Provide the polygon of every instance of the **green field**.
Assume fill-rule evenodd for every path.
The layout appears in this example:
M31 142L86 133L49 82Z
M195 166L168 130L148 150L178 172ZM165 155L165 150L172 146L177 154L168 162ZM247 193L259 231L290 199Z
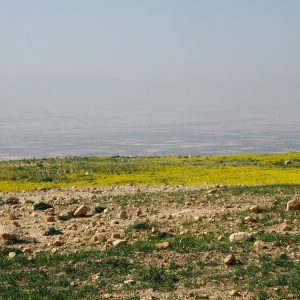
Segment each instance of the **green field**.
M106 186L130 184L135 185L193 185L218 184L235 185L239 184L250 185L295 184L300 184L300 153L284 153L280 154L242 155L201 157L201 156L188 158L180 157L136 157L132 158L118 157L59 158L10 161L0 162L0 191L28 191L43 187L50 188L56 187L65 188L71 187ZM285 161L290 161L286 165Z

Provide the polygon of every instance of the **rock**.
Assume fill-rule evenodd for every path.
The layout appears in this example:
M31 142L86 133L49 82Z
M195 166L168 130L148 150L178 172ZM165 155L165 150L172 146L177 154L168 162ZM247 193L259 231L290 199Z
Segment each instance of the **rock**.
M132 285L136 282L134 280L130 279L129 280L125 280L124 283L124 284L128 285Z
M285 225L282 227L282 231L292 231L293 230L291 226L287 225Z
M10 214L9 217L10 220L16 220L19 218L14 214Z
M112 235L112 239L120 239L121 237L119 233L113 233Z
M56 246L62 246L63 244L64 243L60 240L55 240L57 241L54 241L53 245Z
M121 219L123 219L123 220L128 218L128 215L126 211L124 210L123 210L119 213L118 217Z
M91 277L92 282L94 282L100 279L100 274L93 274Z
M6 241L7 240L11 239L12 237L16 236L16 226L12 225L1 225L0 228L0 235L2 239Z
M55 215L55 211L54 208L48 208L50 209L45 210L45 214L51 216Z
M113 244L112 242L113 246L117 246L122 244L126 244L126 240L122 239L118 239L114 241L113 240Z
M12 196L8 198L6 202L9 204L13 205L18 204L19 204L19 198L16 197L16 196Z
M170 245L170 243L168 242L162 242L157 244L154 246L158 249L167 249Z
M261 213L261 211L260 207L256 206L252 206L250 209L251 212L256 213Z
M225 209L234 208L234 205L230 204L229 204L224 207L227 208Z
M86 216L86 215L90 209L89 207L85 205L82 205L75 211L74 216L77 217L82 217Z
M168 214L166 217L167 220L169 220L173 218L173 215L172 214Z
M119 221L117 220L112 220L111 219L110 224L113 225L119 224Z
M151 229L151 233L154 234L158 232L157 228L153 227Z
M242 242L248 240L252 238L252 234L245 232L236 232L238 233L234 233L229 236L230 243L231 242Z
M196 222L200 220L200 216L194 216L194 221L196 221Z
M241 296L240 292L236 290L232 290L234 291L230 291L229 295L232 296Z
M12 259L16 257L17 255L17 253L15 252L9 252L8 257L10 259Z
M287 211L300 210L300 201L296 200L292 200L288 202L287 205Z
M217 193L217 189L211 189L207 191L206 194L208 195L212 195L216 193Z
M231 254L230 254L224 259L224 263L227 265L233 265L236 261L235 255Z
M104 235L100 234L97 234L92 238L94 242L102 242L106 241L106 237Z
M53 216L47 216L46 218L46 222L55 222L55 217Z
M24 247L26 248L23 248L23 253L28 253L29 254L33 253L33 249L28 247Z
M254 247L260 249L264 249L268 248L268 243L258 240L256 242L255 240Z
M244 218L244 222L247 223L251 223L256 222L256 219L255 218L251 216L248 216Z

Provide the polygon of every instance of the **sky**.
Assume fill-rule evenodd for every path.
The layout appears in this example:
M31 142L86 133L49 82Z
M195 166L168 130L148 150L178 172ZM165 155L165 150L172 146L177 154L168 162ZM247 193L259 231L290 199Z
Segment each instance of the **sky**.
M26 109L47 111L54 107L64 110L80 110L85 107L114 110L131 109L163 109L174 108L192 110L197 107L210 107L214 109L279 109L288 108L292 110L300 109L300 0L180 0L88 0L53 0L49 1L31 0L0 0L0 103L3 112L7 109L21 112Z

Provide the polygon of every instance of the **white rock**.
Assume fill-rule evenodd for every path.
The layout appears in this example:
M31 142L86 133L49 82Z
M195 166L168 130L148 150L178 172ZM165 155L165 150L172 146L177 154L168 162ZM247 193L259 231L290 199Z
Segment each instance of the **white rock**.
M118 239L114 241L113 240L113 244L112 242L113 246L117 246L123 244L127 243L126 242L126 240L122 239Z
M238 233L234 233L229 236L230 243L231 242L237 242L235 241L242 242L248 240L252 237L252 234L245 232L236 232Z

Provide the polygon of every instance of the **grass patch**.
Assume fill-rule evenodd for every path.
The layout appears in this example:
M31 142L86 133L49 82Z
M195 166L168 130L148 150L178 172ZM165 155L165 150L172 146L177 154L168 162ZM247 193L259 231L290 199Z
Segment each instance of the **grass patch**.
M49 236L60 235L62 234L62 231L53 227L50 227L44 234L45 236Z
M34 210L38 210L43 211L54 207L51 204L43 202L39 202L39 203L34 204Z
M75 211L71 211L67 212L67 214L61 215L60 215L56 218L59 218L57 219L63 221L67 221L75 217L74 216Z

